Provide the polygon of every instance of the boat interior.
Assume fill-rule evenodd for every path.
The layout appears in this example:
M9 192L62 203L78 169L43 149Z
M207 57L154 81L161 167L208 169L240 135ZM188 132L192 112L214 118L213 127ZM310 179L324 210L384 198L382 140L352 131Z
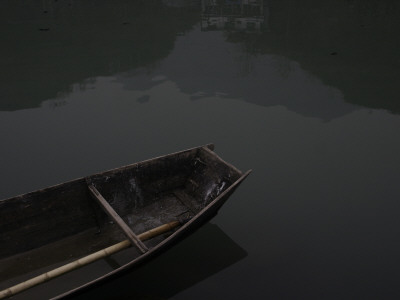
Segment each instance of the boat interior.
M25 279L99 250L126 239L136 242L131 252L134 259L157 245L172 233L165 233L144 242L136 241L137 235L169 222L178 221L183 224L200 213L208 205L242 176L242 172L225 162L212 151L213 146L209 145L168 155L82 178L27 194L0 201L0 210L2 214L0 230L0 239L2 246L0 250L0 289Z

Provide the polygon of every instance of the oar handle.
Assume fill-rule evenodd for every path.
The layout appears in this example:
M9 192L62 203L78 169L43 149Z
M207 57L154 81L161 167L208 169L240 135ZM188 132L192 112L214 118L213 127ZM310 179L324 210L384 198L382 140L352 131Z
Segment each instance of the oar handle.
M35 286L50 280L71 271L113 254L131 246L131 242L129 240L125 240L81 258L62 266L15 285L4 290L0 291L0 300L14 295ZM147 240L169 231L182 224L178 221L172 221L174 222L167 223L138 235L138 238L142 241Z

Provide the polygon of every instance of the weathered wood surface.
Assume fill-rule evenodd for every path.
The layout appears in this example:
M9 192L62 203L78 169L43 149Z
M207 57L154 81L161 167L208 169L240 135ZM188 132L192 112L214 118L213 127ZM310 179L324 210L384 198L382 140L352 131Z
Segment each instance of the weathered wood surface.
M21 283L8 288L0 292L0 299L6 298L43 283L89 264L93 262L109 256L122 250L127 248L132 244L128 239L101 250L79 259L57 268L37 276ZM180 222L176 221L160 226L143 233L138 236L138 239L143 241L172 230L176 227L180 225Z
M93 202L87 190L85 181L80 179L42 190L0 201L0 210L1 214L0 223L0 259L12 255L30 250L55 241L63 237L73 235L96 226L95 220L93 216L94 211L90 203Z
M194 216L199 210L199 205L195 202L182 190L177 190L172 193L177 197L177 199L180 201L187 207Z
M147 242L152 251L145 252L144 245L137 244L142 253L135 254L131 261L117 270L101 275L96 279L74 288L59 297L67 295L113 276L117 273L132 267L160 252L190 233L213 217L228 198L250 172L244 174L233 166L224 161L212 151L213 144L186 150L100 173L36 192L0 201L0 209L10 213L0 223L0 239L5 246L0 248L0 259L14 254L18 252L40 247L91 228L102 229L109 221L108 213L130 238L134 245L134 234L130 228L139 225L148 227L149 218L159 218L160 214L165 219L161 222L167 222L181 213L190 210L191 219L170 236L160 236ZM105 211L93 201L92 196L100 202ZM94 186L88 189L87 181Z
M0 248L0 259L36 248L41 246L95 227L101 227L108 221L106 215L100 208L93 204L93 200L87 188L86 179L90 178L92 182L101 187L100 191L106 199L121 199L122 207L134 202L142 207L157 200L157 195L165 191L178 188L184 184L186 179L192 171L191 162L195 156L198 147L189 149L92 175L86 178L81 178L44 189L0 201L1 216L0 221L0 240L2 245L8 245ZM133 209L135 207L124 207L120 209L119 204L114 206L118 214L123 215L125 208ZM132 180L136 180L137 191L132 190ZM121 197L115 197L115 191L121 192ZM211 144L206 147L214 148Z
M242 172L223 160L207 147L202 147L197 150L196 158L193 161L194 167L193 171L185 182L185 193L191 197L197 200L198 204L204 207L242 176Z
M132 231L129 227L123 220L108 203L95 187L89 183L88 187L94 199L96 199L100 205L104 210L116 223L123 231L129 240L143 253L147 252L149 250Z

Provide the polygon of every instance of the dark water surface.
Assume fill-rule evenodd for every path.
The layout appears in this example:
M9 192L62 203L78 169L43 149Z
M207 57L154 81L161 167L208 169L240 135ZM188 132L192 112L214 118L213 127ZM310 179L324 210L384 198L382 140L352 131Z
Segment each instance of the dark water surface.
M215 142L217 153L242 170L253 169L253 173L230 199L213 221L181 244L145 267L77 298L112 299L111 294L127 300L139 295L150 299L398 299L400 295L399 279L400 227L400 115L400 2L387 0L263 1L263 6L210 6L198 1L105 1L101 0L15 1L2 0L0 4L0 188L0 199L6 198L104 170L207 143Z

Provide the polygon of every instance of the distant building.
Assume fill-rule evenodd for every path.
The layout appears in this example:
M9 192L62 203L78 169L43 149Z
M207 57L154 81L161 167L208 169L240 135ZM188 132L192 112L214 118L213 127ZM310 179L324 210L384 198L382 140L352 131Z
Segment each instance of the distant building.
M202 0L202 10L201 31L220 30L250 32L261 31L264 21L263 4L263 0Z

